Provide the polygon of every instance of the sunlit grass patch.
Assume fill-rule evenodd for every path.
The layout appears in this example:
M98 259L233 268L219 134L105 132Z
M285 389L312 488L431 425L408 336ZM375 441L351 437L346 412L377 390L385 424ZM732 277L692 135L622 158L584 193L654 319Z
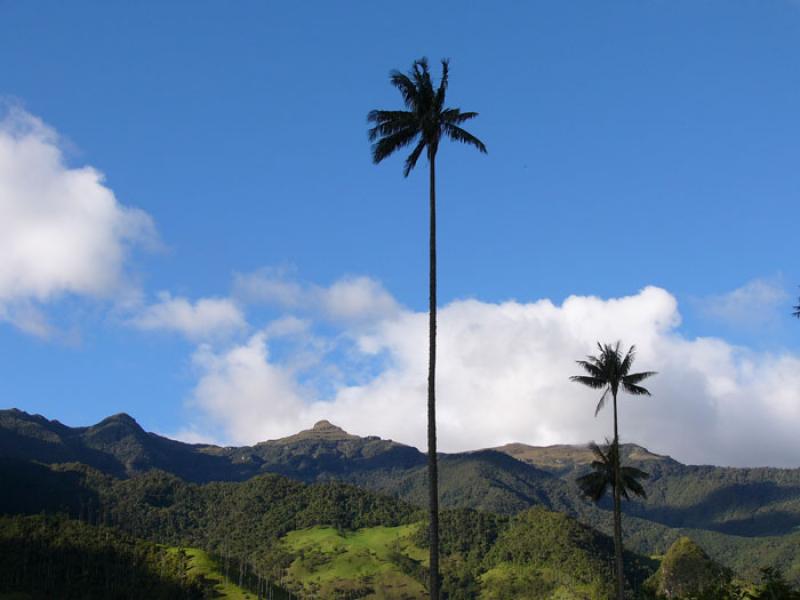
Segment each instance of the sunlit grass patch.
M222 598L230 600L250 600L255 599L256 595L242 589L230 581L226 581L216 561L206 552L197 548L187 548L182 549L189 559L188 576L192 578L202 578L208 581L212 586L217 598ZM179 548L170 546L169 552L178 552Z
M400 565L400 556L423 565L427 562L427 552L413 543L411 538L418 525L407 525L398 527L373 527L350 532L343 532L331 527L316 527L290 532L283 540L284 547L296 557L289 569L288 578L308 590L329 597L343 596L350 592L358 591L371 598L416 598L424 596L424 589L421 583Z

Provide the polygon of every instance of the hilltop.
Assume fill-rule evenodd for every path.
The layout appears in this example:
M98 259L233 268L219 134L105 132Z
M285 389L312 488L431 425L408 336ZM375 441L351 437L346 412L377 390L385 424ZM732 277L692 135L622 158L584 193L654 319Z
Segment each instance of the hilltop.
M521 443L510 443L493 449L507 454L521 461L539 468L562 476L570 474L590 464L596 458L588 446L572 445L554 445L542 447L528 445ZM644 447L633 444L621 444L623 459L627 462L641 464L657 462L680 464L669 456L654 454Z

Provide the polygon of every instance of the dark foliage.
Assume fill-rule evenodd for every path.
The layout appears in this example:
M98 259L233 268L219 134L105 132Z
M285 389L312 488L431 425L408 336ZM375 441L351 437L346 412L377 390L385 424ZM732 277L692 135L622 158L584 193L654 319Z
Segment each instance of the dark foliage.
M592 471L576 479L583 494L595 502L600 501L609 489L613 489L617 485L615 463L619 460L617 445L607 442L605 448L601 448L592 441L589 446L595 456L595 460L590 464ZM620 466L622 497L629 501L631 493L640 497L646 497L646 493L639 480L648 478L649 474L639 469L629 466Z
M103 527L94 527L62 517L33 516L29 517L0 517L0 590L7 592L20 592L38 599L100 599L137 600L143 598L158 600L198 599L206 597L202 582L186 579L187 556L182 552L169 551L164 548Z
M477 112L464 112L457 108L446 108L444 104L449 80L449 62L442 59L442 76L438 87L434 86L426 57L414 62L408 74L392 71L389 82L400 92L407 110L373 110L368 113L368 122L374 125L367 132L372 145L373 162L379 163L399 150L413 144L414 148L407 157L403 173L407 177L424 151L430 160L436 153L442 136L457 142L473 146L483 153L487 152L484 143L461 127L463 123L478 116Z

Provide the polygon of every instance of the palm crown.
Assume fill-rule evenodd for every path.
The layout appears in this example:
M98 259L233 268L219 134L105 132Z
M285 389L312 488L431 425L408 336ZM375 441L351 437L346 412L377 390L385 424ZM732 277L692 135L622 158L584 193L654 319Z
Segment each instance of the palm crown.
M603 393L596 408L595 415L602 409L609 394L615 397L620 387L632 395L650 395L650 391L638 384L657 373L651 371L638 373L629 373L635 357L635 346L631 346L623 358L619 341L614 345L598 343L599 355L595 356L588 356L586 360L575 361L589 374L569 377L571 381L577 382L595 389L604 389Z
M438 88L434 88L426 57L415 61L408 75L392 70L389 81L401 92L407 110L372 110L368 115L368 122L375 123L368 133L372 146L373 161L377 164L400 149L417 142L405 162L403 175L407 176L415 166L423 151L427 150L428 158L436 154L439 142L443 135L452 140L474 146L482 153L487 153L485 145L477 138L462 128L461 124L477 116L477 112L463 112L457 108L445 108L444 104L448 81L448 60L442 60L442 75Z
M591 464L592 472L578 478L577 482L582 492L592 500L597 502L604 496L608 488L614 489L616 484L615 467L615 462L618 458L618 445L607 441L605 449L592 442L589 446L595 456L595 460ZM646 493L639 480L648 478L649 474L636 468L627 466L620 468L620 476L622 484L619 492L626 500L630 499L629 492L641 497L646 497Z

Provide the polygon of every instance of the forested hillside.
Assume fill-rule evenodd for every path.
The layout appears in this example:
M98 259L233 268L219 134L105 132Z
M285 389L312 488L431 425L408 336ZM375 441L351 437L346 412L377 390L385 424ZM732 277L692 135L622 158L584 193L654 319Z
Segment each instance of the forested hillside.
M58 516L35 516L31 517L0 517L0 592L17 592L31 598L112 598L136 600L147 598L157 600L200 599L206 597L206 587L203 580L187 577L188 556L182 551L169 549L105 527L96 527Z
M328 422L286 438L238 448L186 444L145 432L129 415L112 416L91 427L73 428L13 409L0 412L0 457L15 457L49 464L79 462L119 478L159 468L191 482L242 481L261 473L278 473L303 482L339 480L392 494L415 504L424 501L425 456L416 449L388 440L350 435ZM649 472L647 500L625 504L627 513L673 528L705 529L745 537L783 535L800 526L800 469L751 468L747 469L684 465L668 457L654 454L637 445L623 445L625 463ZM586 471L591 455L587 448L574 446L534 447L512 444L492 450L442 455L441 480L442 504L451 507L465 506L510 515L536 504L584 518L587 508L573 480Z
M375 588L377 580L390 581L410 593L425 581L424 499L425 485L424 454L392 441L353 436L326 422L297 435L240 449L186 444L147 433L132 418L119 414L91 427L73 428L16 410L0 412L0 512L10 515L65 514L86 524L100 524L152 542L205 549L218 559L225 574L244 583L266 581L300 593L323 589L351 593ZM555 590L568 572L551 578L548 565L535 583L512 566L523 555L528 575L547 545L535 549L551 511L568 515L606 535L611 532L611 515L606 504L595 505L582 498L573 480L589 468L586 450L565 446L541 449L518 445L440 457L443 513L444 578L451 594L485 593L533 584ZM693 467L629 444L622 449L626 462L649 472L647 501L626 503L626 546L641 556L664 554L675 541L687 535L717 561L744 577L756 579L762 567L779 567L791 581L800 579L799 470ZM631 586L638 586L656 567L645 558L628 559ZM592 567L594 575L571 585L576 589L602 589L590 581L605 581L602 569ZM567 546L574 520L551 528ZM359 568L341 570L344 557ZM375 544L369 556L363 554L363 545Z
M336 482L308 485L277 475L261 475L244 482L190 483L159 470L120 480L79 463L50 467L13 459L4 460L0 476L14 486L16 494L2 494L1 512L65 513L57 522L81 530L104 532L107 538L113 529L171 547L199 547L215 556L227 576L247 587L263 582L302 595L325 588L334 598L357 592L369 597L395 597L399 590L418 598L422 593L427 569L424 549L427 545L424 513L402 501ZM603 590L607 582L610 540L562 515L541 510L512 519L467 509L443 513L443 574L449 598L470 598L509 584L503 566L509 561L541 576L548 586L562 585L564 581L579 581ZM595 541L591 574L575 579L574 566L543 550L551 542L575 558L585 551L583 538L588 535ZM526 541L526 532L513 533L534 523L550 536ZM3 523L12 532L20 518ZM632 586L642 578L631 575ZM349 567L342 570L343 554ZM528 542L539 544L526 550ZM571 532L585 532L576 538ZM57 534L52 541L58 547Z

